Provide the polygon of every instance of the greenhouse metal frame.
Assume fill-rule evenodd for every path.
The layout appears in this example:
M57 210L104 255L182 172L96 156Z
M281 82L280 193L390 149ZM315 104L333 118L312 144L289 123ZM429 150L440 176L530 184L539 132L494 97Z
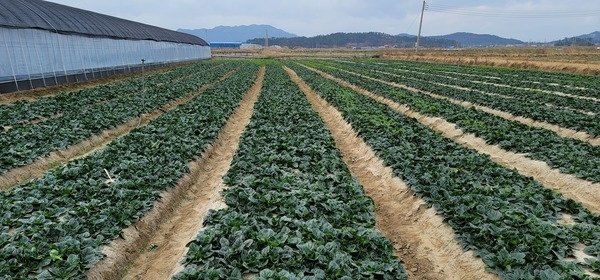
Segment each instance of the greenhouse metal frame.
M142 66L147 69L168 64L179 63L211 58L211 54L209 44L196 36L105 15L41 0L0 0L1 5L4 9L0 10L0 93L11 92L72 82L82 81L141 70Z

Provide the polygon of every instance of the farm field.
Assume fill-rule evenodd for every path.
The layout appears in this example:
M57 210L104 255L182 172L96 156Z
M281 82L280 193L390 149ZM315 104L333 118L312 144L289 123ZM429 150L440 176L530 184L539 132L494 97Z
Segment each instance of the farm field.
M433 49L423 49L416 53L412 50L384 50L378 53L382 58L434 62L452 64L492 66L555 71L573 72L583 74L592 74L596 75L600 74L600 51L595 47L543 47L530 46L526 47L475 48L447 50Z
M341 57L333 59L279 59L209 60L68 91L28 96L2 101L0 109L0 279L520 279L600 279L600 80L594 75L384 59Z

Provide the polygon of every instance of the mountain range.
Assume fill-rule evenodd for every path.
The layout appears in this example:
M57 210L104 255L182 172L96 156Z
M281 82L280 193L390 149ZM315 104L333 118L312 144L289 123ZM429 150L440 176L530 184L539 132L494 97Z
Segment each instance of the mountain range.
M485 34L478 34L463 32L458 32L450 34L439 36L431 36L431 38L436 38L452 40L458 42L460 46L465 47L477 47L494 46L517 45L521 45L526 43L520 40L503 38L495 35Z
M600 44L600 31L596 31L591 33L577 36L571 38L583 39L595 44Z
M194 35L203 39L208 42L245 42L250 39L260 38L264 38L268 35L269 38L283 38L298 37L296 35L274 27L270 25L262 25L254 24L252 25L228 26L219 26L209 29L204 28L198 29L178 29L177 31Z
M404 33L393 35L377 32L349 33L335 33L310 37L299 36L269 25L252 24L254 25L226 26L218 26L211 29L178 29L178 31L198 36L208 42L235 42L264 44L264 39L268 36L270 45L278 45L290 47L340 47L344 46L363 47L370 47L388 45L399 47L413 47L418 36ZM435 36L421 36L420 45L426 47L483 47L517 45L524 45L528 43L516 39L504 38L489 34L477 34L465 32L459 32L450 34ZM569 44L586 45L600 44L600 31L589 33L547 43L554 45L565 45Z

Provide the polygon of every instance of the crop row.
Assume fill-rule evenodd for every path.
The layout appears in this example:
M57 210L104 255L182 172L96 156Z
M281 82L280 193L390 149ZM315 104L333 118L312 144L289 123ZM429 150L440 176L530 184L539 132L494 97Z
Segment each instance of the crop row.
M402 78L411 80L417 83L429 83L453 88L460 87L469 92L469 95L461 94L457 96L462 100L465 96L469 96L469 101L475 103L477 99L484 105L497 106L512 113L530 117L539 120L553 122L565 125L565 122L555 121L566 118L573 119L579 122L588 119L597 119L597 117L589 114L588 112L595 114L599 112L597 100L588 99L570 96L553 94L537 90L535 91L528 90L489 83L482 83L471 79L467 79L445 75L437 75L430 72L399 72L394 69L392 65L381 70L392 76L398 75ZM525 111L521 109L525 107L530 107L532 112L531 115L527 115ZM521 104L521 106L509 106L511 102ZM576 115L582 115L581 120L577 119ZM551 118L552 115L557 115L556 119Z
M143 77L133 77L107 84L93 87L88 87L74 91L60 93L53 96L40 98L32 101L26 100L22 100L8 104L0 105L0 126L9 127L26 124L33 120L48 118L61 114L73 111L81 110L81 108L108 101L124 95L137 93L142 91L144 87L151 88L157 85L169 82L175 79L187 76L202 69L197 65L194 67L178 67L168 71L164 71L147 74ZM4 131L0 129L0 133Z
M464 77L465 80L473 80L522 88L534 89L546 91L555 91L578 96L600 98L600 82L596 76L565 73L518 69L481 66L459 66L447 64L402 61L402 62L385 61L383 64L392 66L396 68L420 72L446 74L454 75L458 77Z
M585 132L593 137L600 136L600 116L596 115L589 115L568 109L549 107L543 103L538 103L534 97L529 98L523 97L524 100L515 99L489 95L472 89L483 86L482 84L470 83L463 84L466 88L456 88L450 83L456 83L457 79L444 79L438 76L429 76L413 73L415 72L401 72L401 74L396 74L379 71L382 68L380 64L375 67L368 64L359 64L365 66L362 70L360 66L354 65L353 71L375 78L387 81L401 84L425 91L431 92L454 99L462 101L466 101L476 104L511 113L514 115L526 117L538 121L546 122L563 127ZM593 105L598 102L587 100L581 100L586 103L583 110L594 112L598 111L598 105ZM568 107L574 104L564 101L556 106ZM550 95L545 92L540 95ZM529 99L533 101L526 101Z
M190 94L203 85L214 81L235 67L235 64L228 64L224 67L209 70L204 64L199 64L191 69L196 73L186 78L155 86L142 93L131 95L122 95L106 102L99 103L83 108L69 111L58 117L39 123L16 127L10 130L0 134L0 175L12 168L31 163L37 159L43 157L56 150L63 149L108 129L119 125L144 113L148 113L167 104L172 101Z
M600 182L600 147L574 139L560 137L553 132L545 129L531 127L515 121L510 121L485 112L473 109L468 109L445 100L435 98L415 92L395 87L353 74L341 69L326 67L319 62L302 61L302 63L316 67L337 77L350 81L356 85L401 104L405 104L412 109L425 115L443 118L456 124L458 128L468 133L472 133L486 140L488 144L498 145L504 149L518 153L524 154L533 159L546 162L551 167L558 168L563 172L572 174L593 182Z
M302 93L279 65L268 65L266 77L250 123L244 133L230 169L224 178L227 188L222 192L228 208L209 212L204 222L205 227L194 240L188 244L189 250L185 260L186 268L175 279L239 279L254 274L257 279L407 279L403 267L393 255L390 241L374 229L373 203L350 173L343 161L329 132L320 118L312 109Z
M113 141L105 148L86 157L72 161L49 171L42 178L33 180L8 191L0 193L0 279L27 279L31 277L42 279L84 279L86 270L93 266L103 256L102 247L118 237L124 228L142 217L160 197L161 192L170 189L188 170L188 163L198 157L213 141L247 88L254 82L257 70L255 65L247 64L225 80L218 83L189 101L162 115L145 126L133 130L128 134ZM191 89L177 85L171 92L172 96L184 94ZM189 81L195 89L201 83Z
M488 156L477 153L441 136L432 130L376 101L337 84L299 65L290 63L291 67L319 94L340 111L345 119L387 165L391 167L395 175L401 178L423 199L437 210L454 230L464 249L474 250L482 259L490 270L496 272L504 279L585 279L584 268L600 272L600 217L590 212L574 201L564 198L555 192L545 188L537 182L492 162ZM591 256L585 261L570 260L578 243L586 245L585 252ZM575 224L563 224L556 221L566 214L574 216Z
M600 112L600 107L597 101L568 96L553 94L537 90L536 91L528 90L502 84L497 81L493 82L482 82L481 80L472 78L466 78L456 73L451 73L441 74L430 71L429 72L409 70L399 70L394 63L387 65L377 65L380 71L402 76L402 78L410 79L421 83L434 81L442 84L467 88L476 92L471 92L476 98L482 94L491 93L507 102L518 102L529 105L533 108L538 107L545 107L552 106L564 109L578 110L597 113ZM361 65L369 67L368 62Z

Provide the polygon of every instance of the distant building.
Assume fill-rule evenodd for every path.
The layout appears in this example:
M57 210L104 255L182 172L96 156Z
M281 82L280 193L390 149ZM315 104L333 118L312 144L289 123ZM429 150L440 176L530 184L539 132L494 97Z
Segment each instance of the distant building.
M211 49L214 48L223 48L234 49L238 49L241 47L242 43L240 42L210 42L210 44L209 44Z
M263 47L262 45L256 44L249 44L245 43L240 46L241 49L262 49Z

